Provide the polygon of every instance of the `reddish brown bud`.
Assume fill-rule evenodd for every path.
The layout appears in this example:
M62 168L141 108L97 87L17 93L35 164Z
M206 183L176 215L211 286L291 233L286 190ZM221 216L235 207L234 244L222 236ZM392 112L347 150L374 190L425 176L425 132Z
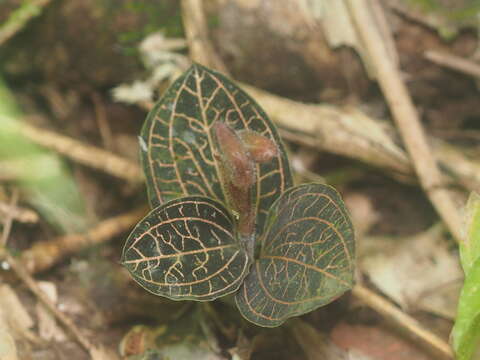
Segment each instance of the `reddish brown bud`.
M229 181L237 187L241 189L248 189L255 181L255 170L253 160L251 159L248 151L239 137L232 129L222 122L216 122L213 127L217 140L221 158L225 167Z

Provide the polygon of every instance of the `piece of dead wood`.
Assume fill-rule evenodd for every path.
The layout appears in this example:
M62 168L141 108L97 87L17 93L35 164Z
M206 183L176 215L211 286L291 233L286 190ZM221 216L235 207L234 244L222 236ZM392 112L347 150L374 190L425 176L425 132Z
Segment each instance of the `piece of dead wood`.
M127 160L110 152L104 150L81 142L66 136L58 134L54 132L36 127L32 125L24 123L20 128L21 133L31 141L39 145L43 146L59 153L79 163L102 171L116 177L136 183L143 181L143 174L139 166L135 163Z
M452 194L443 181L440 171L437 166L437 162L431 150L416 110L407 88L402 79L399 70L389 58L381 37L376 28L372 27L372 16L370 10L370 2L363 0L347 0L353 21L363 40L378 74L377 79L392 112L393 117L404 142L422 187L440 216L447 226L452 234L459 242L462 237L461 232L461 217L458 208L454 202Z
M147 213L147 209L143 207L121 215L110 218L101 222L84 234L74 234L63 236L47 241L37 242L30 248L22 252L20 260L23 265L29 273L34 273L43 271L58 263L69 256L88 247L105 242L126 231L130 231L133 226Z
M367 288L362 285L356 284L351 292L354 296L379 313L386 317L386 319L396 324L399 328L407 331L407 334L413 335L413 338L418 340L423 344L449 359L453 359L454 357L453 351L447 342L431 332L423 328L420 323L398 308L386 299Z
M432 50L424 52L424 56L425 58L439 65L461 72L475 77L480 79L480 64L470 60L451 54L444 53Z

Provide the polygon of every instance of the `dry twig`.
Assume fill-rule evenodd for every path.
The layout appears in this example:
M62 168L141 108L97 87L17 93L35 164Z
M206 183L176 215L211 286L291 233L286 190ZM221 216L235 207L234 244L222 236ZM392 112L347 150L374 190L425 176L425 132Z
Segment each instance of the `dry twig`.
M391 62L381 38L376 29L371 26L372 23L367 0L348 0L351 16L358 30L378 74L377 78L392 112L395 121L407 149L420 182L427 195L452 234L457 240L461 240L461 219L458 208L454 204L450 191L445 187L434 157L430 149L417 112L414 106L407 89L401 78L399 70Z
M425 329L413 318L406 314L394 305L384 298L365 287L361 285L357 285L352 289L352 294L367 305L395 323L402 329L406 330L427 345L443 355L449 358L453 359L454 355L450 346L443 340L429 331Z
M433 50L431 50L424 53L425 58L435 63L448 68L459 71L477 78L480 78L480 65L470 60L459 57L452 54L443 53Z
M34 273L46 270L72 254L91 246L103 243L122 233L131 229L147 212L147 208L140 208L129 212L103 221L93 228L84 234L73 234L60 237L47 241L35 243L31 248L22 252L21 258L21 262L29 273Z
M104 150L91 145L87 145L77 140L46 130L27 124L23 124L20 129L22 134L36 144L46 147L82 164L105 172L111 175L128 181L137 182L143 181L143 175L140 167L136 164L121 157Z

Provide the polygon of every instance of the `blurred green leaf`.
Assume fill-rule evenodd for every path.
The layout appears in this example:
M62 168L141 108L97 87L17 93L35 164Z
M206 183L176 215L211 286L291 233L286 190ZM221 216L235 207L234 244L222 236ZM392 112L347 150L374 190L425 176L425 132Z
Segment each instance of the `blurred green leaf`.
M473 355L479 345L480 335L480 259L476 260L466 278L461 293L458 308L456 321L452 332L454 349L457 355L457 360L467 360L474 359Z
M466 223L464 228L465 234L465 238L460 244L460 254L461 260L465 273L468 273L475 262L480 256L480 197L476 192L472 192L468 200L465 213Z
M42 214L49 221L64 232L76 232L84 230L86 226L86 220L82 198L71 175L59 157L55 154L42 149L29 141L20 133L21 120L22 114L7 86L0 77L0 162L8 163L20 184L26 192L29 200Z
M466 208L466 214L465 237L460 244L460 256L465 275L465 281L460 296L455 324L452 333L453 346L458 360L467 360L478 358L480 350L480 253L480 197L477 193L472 193L469 198ZM473 357L475 353L477 357Z

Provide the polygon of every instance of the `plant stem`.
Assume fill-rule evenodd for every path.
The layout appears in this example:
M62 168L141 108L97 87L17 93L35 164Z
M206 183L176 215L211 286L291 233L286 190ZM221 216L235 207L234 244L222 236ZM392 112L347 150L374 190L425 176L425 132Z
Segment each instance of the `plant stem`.
M425 192L454 237L460 242L461 236L461 217L458 209L454 203L450 192L442 181L440 172L437 166L435 157L433 156L429 146L417 112L406 87L401 78L399 70L390 59L381 37L376 28L369 10L369 3L365 0L347 0L353 20L369 54L373 65L377 72L377 78L392 112L395 121L407 149L420 182Z

